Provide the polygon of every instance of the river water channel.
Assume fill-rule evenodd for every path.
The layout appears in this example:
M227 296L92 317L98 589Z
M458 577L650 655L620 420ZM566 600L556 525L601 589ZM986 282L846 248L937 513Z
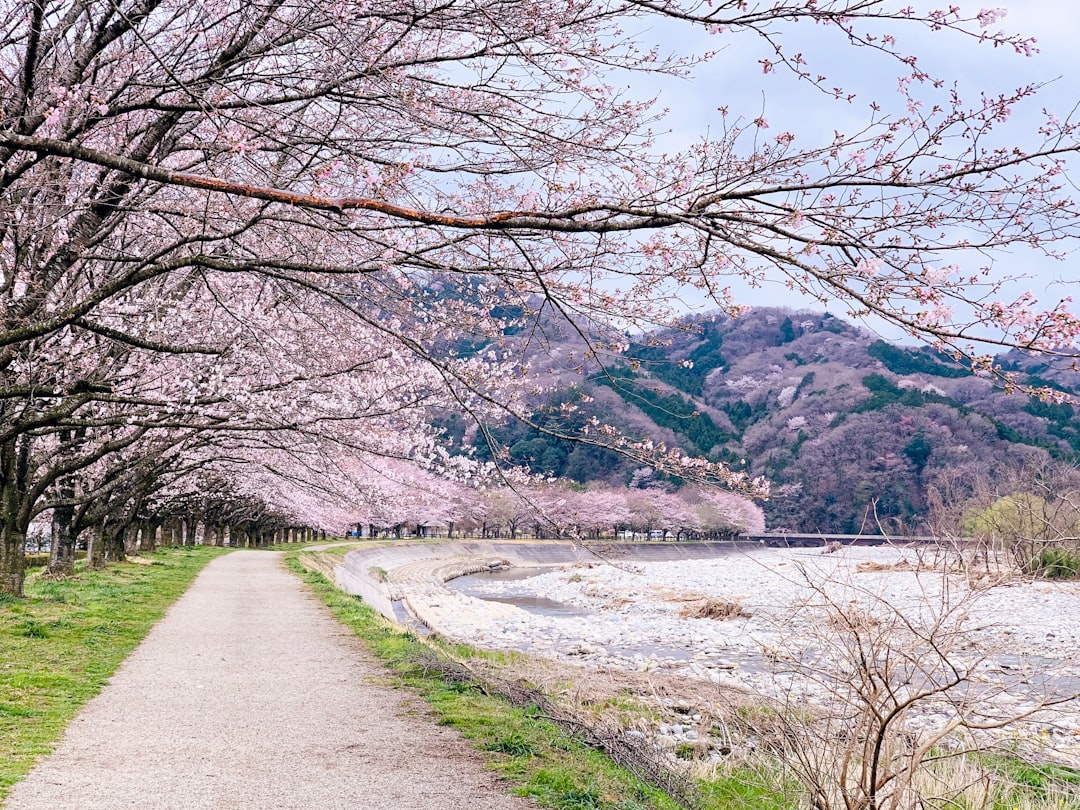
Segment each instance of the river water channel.
M552 599L536 595L527 587L515 588L511 585L506 585L500 594L491 594L490 583L506 583L523 582L546 572L546 569L532 568L510 568L500 570L469 575L454 579L447 583L448 587L464 595L488 601L514 605L536 615L555 617L582 616L590 615L592 611Z

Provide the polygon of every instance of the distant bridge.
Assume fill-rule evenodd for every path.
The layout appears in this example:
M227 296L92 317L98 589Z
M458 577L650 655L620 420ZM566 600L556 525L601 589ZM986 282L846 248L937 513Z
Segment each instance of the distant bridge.
M768 547L818 547L832 544L866 546L922 544L930 544L938 542L938 538L931 536L909 536L866 534L787 533L760 533L758 534L742 534L737 537L739 541L757 542Z

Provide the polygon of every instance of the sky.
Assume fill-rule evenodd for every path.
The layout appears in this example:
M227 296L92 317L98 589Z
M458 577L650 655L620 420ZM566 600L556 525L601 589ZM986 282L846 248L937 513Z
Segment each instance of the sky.
M850 49L834 47L819 28L801 23L792 30L800 38L785 50L803 50L820 71L839 78L859 96L851 105L827 102L801 84L780 76L765 77L757 60L767 55L755 38L746 37L730 42L710 63L698 68L689 80L657 80L654 84L634 87L634 92L655 92L659 106L670 110L662 128L658 128L658 147L665 151L678 151L718 124L720 104L749 120L764 113L774 131L789 129L802 137L818 133L830 138L835 129L844 130L864 121L869 100L896 94L898 66L884 60L851 62ZM947 32L935 34L892 26L901 47L918 54L921 65L937 75L956 80L964 98L976 97L980 89L999 94L1029 83L1047 83L1036 101L1017 111L1014 120L1018 131L1040 118L1044 106L1065 120L1080 103L1080 7L1074 0L983 0L983 5L954 0L965 11L1004 7L1008 14L989 29L1035 36L1039 53L1030 57L961 40ZM1062 263L1019 250L995 259L1002 272L1025 276L1009 288L1016 295L1028 289L1050 304L1069 294L1080 301L1080 252ZM801 298L778 283L755 289L737 281L731 285L740 303L821 310L821 304ZM688 40L684 27L651 29L647 34L675 52L698 51L718 45L705 33ZM883 323L871 321L863 324L887 338L901 339L900 331ZM941 3L912 2L917 8L940 7ZM834 312L842 316L845 307L837 305ZM1075 181L1080 187L1080 163Z

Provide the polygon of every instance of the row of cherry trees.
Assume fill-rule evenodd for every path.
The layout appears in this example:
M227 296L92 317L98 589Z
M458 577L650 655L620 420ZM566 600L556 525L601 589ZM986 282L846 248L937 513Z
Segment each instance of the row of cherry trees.
M1012 110L1031 103L1034 87L967 102L897 44L896 30L933 31L981 46L1029 52L1030 41L997 32L997 11L892 9L884 0L629 1L591 0L408 2L313 0L0 0L0 491L0 592L21 594L26 531L35 516L51 514L65 549L84 531L119 555L118 538L199 498L261 504L291 525L325 525L316 517L365 485L382 459L405 459L468 483L486 471L443 446L429 419L453 408L483 425L507 416L529 419L547 383L515 359L553 323L582 335L581 371L594 374L626 349L625 331L668 322L684 294L732 311L727 278L773 275L822 300L837 298L972 358L985 374L996 374L970 343L972 335L1040 351L1071 352L1080 324L1064 301L1047 307L1007 297L986 256L1016 244L1051 253L1076 237L1079 210L1067 194L1069 161L1077 149L1074 122L1045 115L1022 149L1002 129ZM858 59L892 68L900 82L877 99L859 98L857 124L832 136L771 131L763 114L726 111L715 131L676 155L653 144L658 113L623 88L651 75L682 76L707 56L666 56L640 32L662 24L751 43L764 81L783 70L849 113L857 107L839 78L822 76L783 32L812 21L826 53L841 43ZM687 479L764 493L764 482L594 422L572 432L575 439L609 446ZM54 561L57 572L71 569L67 550Z
M595 486L585 490L556 483L474 489L429 478L422 482L411 476L395 498L386 487L370 504L358 503L363 517L355 528L369 536L432 533L454 537L550 537L583 540L620 537L626 532L640 539L658 536L674 540L731 538L741 533L764 532L764 515L760 506L743 496L715 488L685 487L676 493L659 488L636 489Z

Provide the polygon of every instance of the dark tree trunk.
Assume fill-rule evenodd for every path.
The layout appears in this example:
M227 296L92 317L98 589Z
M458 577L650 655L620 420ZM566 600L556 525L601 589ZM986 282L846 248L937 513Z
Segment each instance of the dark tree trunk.
M125 556L131 556L136 554L138 537L139 533L138 524L131 523L125 526L121 533Z
M92 527L88 546L87 563L88 568L95 569L103 568L105 563L104 558L104 531L103 527L100 523Z
M106 523L103 533L102 546L105 552L105 558L111 563L122 563L127 555L124 548L124 530L116 525L110 525Z
M156 549L157 543L157 535L158 523L149 520L142 521L140 543L140 551L148 553L152 552Z
M52 529L52 543L47 573L52 576L70 576L74 574L75 547L75 536L72 527L74 516L74 507L68 504L59 506L53 510ZM66 494L62 493L61 497L67 498Z
M22 597L25 575L25 533L18 533L5 519L0 525L0 592L18 597Z
M68 475L61 478L58 484L58 493L61 501L67 501L55 507L53 511L52 528L52 541L47 574L54 576L70 576L74 574L75 538L73 528L75 508L72 502L75 495L75 482L73 476ZM73 436L71 431L60 431L61 453L69 452Z
M103 525L102 536L102 546L105 559L111 562L121 562L125 560L126 554L124 539L124 528L119 524L111 523L107 519Z
M24 594L26 537L28 520L25 516L24 503L26 480L28 476L30 444L30 437L24 436L9 441L0 446L0 592L20 597Z

